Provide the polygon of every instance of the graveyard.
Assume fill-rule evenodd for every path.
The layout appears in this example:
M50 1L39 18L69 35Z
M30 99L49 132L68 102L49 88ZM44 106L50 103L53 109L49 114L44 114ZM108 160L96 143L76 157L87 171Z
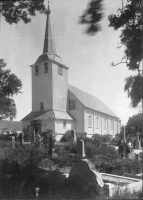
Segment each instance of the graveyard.
M1 191L0 195L4 199L14 198L19 199L44 199L48 197L50 199L107 199L114 199L117 195L124 199L126 195L141 199L142 197L142 153L136 153L142 150L138 136L137 137L135 148L135 155L132 159L128 159L125 154L123 158L118 155L118 150L109 146L101 146L102 141L98 142L96 133L93 138L87 138L84 134L78 139L74 130L72 130L68 136L68 140L62 139L59 143L55 140L51 131L46 135L47 143L42 138L43 135L39 137L31 138L26 142L22 136L20 142L13 137L11 143L8 147L1 149L2 154L0 159L1 165ZM108 138L104 136L104 140Z

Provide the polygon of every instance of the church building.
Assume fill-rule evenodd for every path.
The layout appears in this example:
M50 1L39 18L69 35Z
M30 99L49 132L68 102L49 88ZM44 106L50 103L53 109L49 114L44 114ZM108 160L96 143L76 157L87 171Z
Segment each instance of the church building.
M79 89L68 84L68 68L63 62L61 58L57 53L53 34L52 29L50 17L50 9L48 5L46 26L44 44L43 48L43 52L38 58L34 64L30 66L32 74L32 111L26 116L22 120L22 126L23 128L28 125L30 125L32 121L37 120L41 120L41 131L52 130L56 133L58 139L60 139L64 133L68 130L74 129L76 131L77 135L86 132L88 137L91 137L94 133L103 134L109 134L113 136L117 133L120 133L121 125L121 121L102 101L95 97Z

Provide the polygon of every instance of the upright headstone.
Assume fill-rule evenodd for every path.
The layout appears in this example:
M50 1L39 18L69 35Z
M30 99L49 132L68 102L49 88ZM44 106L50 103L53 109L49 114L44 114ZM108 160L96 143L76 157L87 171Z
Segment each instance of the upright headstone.
M69 142L69 150L71 153L74 148L74 142L73 137L70 137Z
M15 136L12 136L12 149L15 149Z
M123 128L123 140L125 144L126 142L126 136L125 129L125 125Z
M81 158L84 158L85 156L84 143L84 141L80 139L78 139L77 142L77 149L76 147L77 151L77 155Z
M135 145L135 149L141 149L141 146L139 138L139 132L137 132L136 140Z
M76 133L74 129L72 130L71 131L71 136L73 139L73 144L76 145L77 141Z

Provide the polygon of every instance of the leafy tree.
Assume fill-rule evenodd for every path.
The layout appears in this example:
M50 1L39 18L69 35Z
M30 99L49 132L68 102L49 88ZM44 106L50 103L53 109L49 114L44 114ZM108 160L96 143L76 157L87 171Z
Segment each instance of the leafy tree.
M35 16L37 11L41 13L45 12L46 10L44 3L44 0L12 0L10 1L1 1L2 5L2 15L8 23L12 24L13 23L17 23L21 20L23 20L25 24L26 23L30 22L31 20L30 16Z
M13 101L13 97L16 93L17 96L18 92L19 94L22 86L21 80L14 74L10 72L12 71L8 69L5 69L6 65L6 64L3 59L0 59L0 120L10 117L10 116L15 117L16 115L16 105L14 99Z
M142 130L142 115L143 114L139 113L135 115L134 115L131 117L129 119L126 125L126 130L128 133L129 134L134 134L138 132L140 132L141 134Z
M117 30L121 28L121 36L120 34L121 42L121 47L123 44L126 48L125 47L124 57L122 58L120 63L116 64L112 63L113 66L117 65L121 63L126 63L126 65L129 69L130 70L135 70L139 72L140 72L139 68L141 61L143 58L143 47L142 43L143 39L143 14L142 10L143 8L143 4L142 0L128 0L126 4L122 9L118 9L118 13L116 15L112 14L108 16L109 22L109 26L114 28L114 30ZM100 24L101 20L103 16L103 0L91 0L86 10L80 18L80 22L87 25L87 34L93 35L99 31L100 29L101 31ZM131 76L126 79L125 90L128 94L128 98L130 96L133 107L136 107L143 97L143 79L139 74L135 76ZM140 12L140 15L137 15L137 12Z

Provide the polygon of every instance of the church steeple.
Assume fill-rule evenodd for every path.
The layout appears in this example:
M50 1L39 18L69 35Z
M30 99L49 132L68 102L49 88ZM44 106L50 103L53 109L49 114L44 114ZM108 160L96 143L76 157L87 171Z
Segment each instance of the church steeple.
M50 12L51 14L49 3L48 5L47 16L46 27L45 34L44 45L43 50L43 54L47 53L48 54L57 54L56 51L55 43L52 29L51 21L50 16Z

